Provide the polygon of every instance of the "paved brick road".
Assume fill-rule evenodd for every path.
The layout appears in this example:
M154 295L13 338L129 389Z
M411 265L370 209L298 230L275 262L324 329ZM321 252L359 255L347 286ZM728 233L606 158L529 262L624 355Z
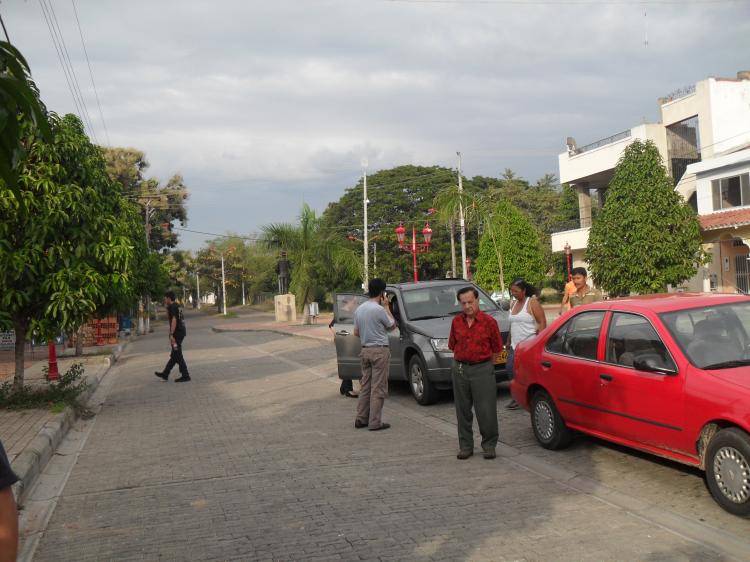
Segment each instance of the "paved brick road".
M516 457L457 461L451 402L445 401L429 409L416 406L403 387L395 386L384 416L394 426L384 433L353 429L355 401L338 396L333 346L313 340L266 333L217 334L210 331L207 319L190 318L186 354L194 381L187 384L164 383L151 374L168 356L164 331L138 341L111 372L117 380L92 430L36 553L37 561L170 560L723 560L731 558L597 497L530 470ZM727 516L707 499L698 475L583 439L565 453L547 453L532 444L526 413L501 411L501 437L516 449L603 481L609 487L662 503L677 512L674 528L698 514L724 529L716 531L743 540L750 534L749 522Z

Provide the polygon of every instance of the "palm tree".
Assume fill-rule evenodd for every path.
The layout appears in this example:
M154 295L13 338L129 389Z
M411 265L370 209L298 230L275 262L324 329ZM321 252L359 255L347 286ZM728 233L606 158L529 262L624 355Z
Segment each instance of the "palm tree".
M479 225L483 218L482 199L477 193L470 192L465 189L459 191L458 185L453 184L442 189L436 194L433 205L437 210L436 215L440 221L447 225L450 231L452 276L456 278L456 246L455 242L456 226L460 210L463 210L465 227L475 222Z
M303 204L298 224L276 223L262 227L264 241L267 246L285 251L291 264L291 278L290 289L295 295L300 309L304 310L307 318L307 305L321 286L317 272L321 270L338 270L350 275L362 275L362 266L356 253L335 238L328 235L322 228L320 219L308 204Z

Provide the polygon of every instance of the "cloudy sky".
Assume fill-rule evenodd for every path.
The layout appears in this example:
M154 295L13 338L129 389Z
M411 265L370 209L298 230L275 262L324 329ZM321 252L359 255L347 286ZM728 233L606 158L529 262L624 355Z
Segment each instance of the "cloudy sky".
M61 114L76 110L41 7L51 3L100 144L135 147L147 153L150 174L162 180L181 171L190 190L188 229L216 233L251 233L270 222L293 221L304 200L320 211L358 181L363 157L368 159L370 172L402 164L456 166L456 150L462 151L465 176L499 176L506 167L533 181L548 172L557 173L557 155L570 135L582 145L657 118L657 98L708 76L735 76L737 71L750 68L750 2L746 0L658 0L653 2L565 0L396 0L247 0L243 1L75 0L108 135L104 130L91 83L71 0L0 0L0 11L12 42L26 55L47 107ZM199 248L207 236L183 233L183 248Z

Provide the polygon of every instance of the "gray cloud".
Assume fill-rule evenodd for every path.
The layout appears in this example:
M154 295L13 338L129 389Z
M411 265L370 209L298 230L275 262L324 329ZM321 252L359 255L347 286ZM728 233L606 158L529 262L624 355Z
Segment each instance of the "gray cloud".
M196 230L250 232L269 222L293 220L303 200L320 210L358 180L361 157L368 156L371 171L402 164L455 166L455 150L462 150L466 175L498 175L506 166L532 180L555 170L565 137L573 134L582 145L657 117L656 97L709 76L731 76L747 65L750 3L743 1L708 4L661 5L624 4L580 5L424 4L363 0L277 0L273 2L105 1L77 3L112 144L143 149L152 165L150 172L163 180L180 170L191 190L190 226ZM74 108L37 2L2 4L11 38L26 54L47 106L61 113ZM104 140L70 4L62 2L55 7L100 143ZM203 237L184 239L193 248Z

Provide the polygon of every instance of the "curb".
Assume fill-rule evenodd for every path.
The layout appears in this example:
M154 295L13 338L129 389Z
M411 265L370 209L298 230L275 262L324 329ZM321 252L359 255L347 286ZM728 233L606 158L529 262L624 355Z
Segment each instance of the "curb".
M300 333L284 331L283 329L269 327L249 328L236 329L213 326L211 330L216 333L231 333L254 332L269 332L292 337L296 336L303 337L320 341L331 341L330 337L319 336L311 334Z
M16 458L13 463L13 470L19 478L18 482L13 486L18 506L22 507L37 478L42 472L60 444L76 421L77 417L73 409L68 406L51 420L46 423L32 441ZM125 344L121 345L106 358L106 367L89 380L89 388L80 396L83 403L87 402L96 390L100 382L121 355L125 347L130 343L131 339L128 339Z

